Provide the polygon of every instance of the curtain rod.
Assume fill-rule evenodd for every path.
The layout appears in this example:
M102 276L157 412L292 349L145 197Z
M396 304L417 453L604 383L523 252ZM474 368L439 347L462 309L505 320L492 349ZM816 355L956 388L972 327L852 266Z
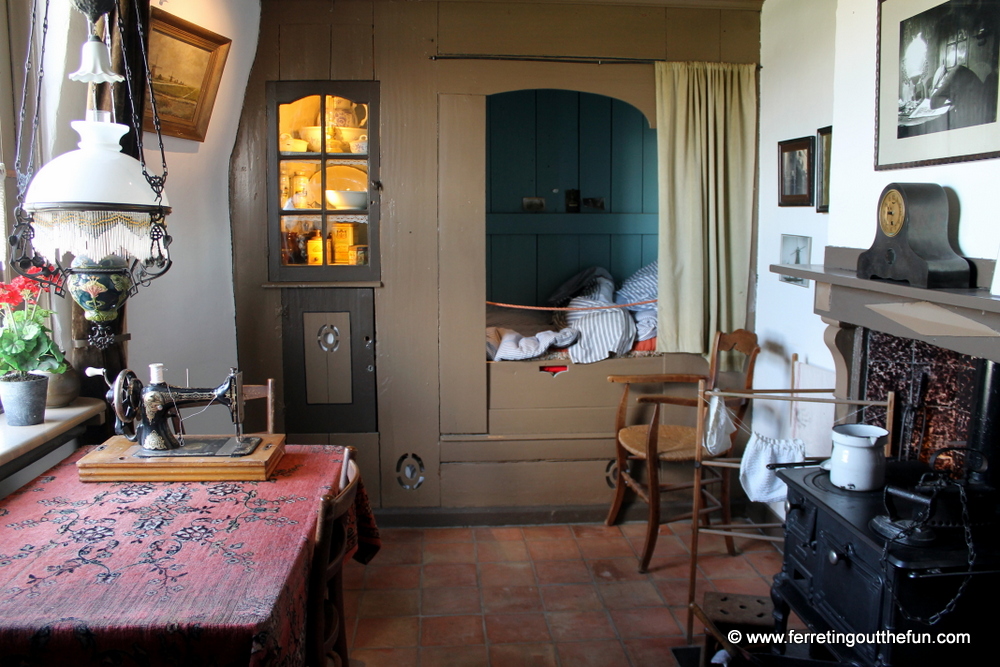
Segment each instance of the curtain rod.
M543 56L484 54L438 54L429 56L429 60L479 60L502 61L542 62L559 63L584 64L654 64L658 62L670 62L664 60L617 57L589 57L585 56L577 57ZM757 63L756 67L758 71L762 69L761 65Z
M437 54L429 57L430 60L484 60L507 61L547 62L560 63L591 64L654 64L656 60L648 59L613 57L575 57L508 55L468 54Z

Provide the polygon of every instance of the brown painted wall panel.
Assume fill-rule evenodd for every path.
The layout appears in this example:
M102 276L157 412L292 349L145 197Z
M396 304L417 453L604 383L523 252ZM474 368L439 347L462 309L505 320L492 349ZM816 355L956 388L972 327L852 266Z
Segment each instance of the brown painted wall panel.
M375 61L377 78L381 81L382 211L382 264L384 289L376 291L377 359L380 445L381 449L383 506L439 506L439 477L437 473L439 424L438 326L437 154L438 110L434 62L429 59L435 51L437 5L431 2L375 2ZM395 466L402 456L412 453L420 457L427 470L425 482L415 490L404 490L396 481Z
M495 440L470 442L448 441L441 442L441 464L456 462L545 461L553 459L576 460L602 460L606 462L614 457L614 439L610 437L583 437L579 439Z
M484 336L469 333L483 331L485 321L486 257L483 229L485 224L486 136L484 95L439 95L439 257L444 258L439 270L440 366L440 429L442 433L483 433L487 431L486 372ZM468 363L479 356L479 363Z
M699 61L718 62L721 58L721 10L712 9L666 8L666 61Z
M723 11L721 17L721 61L735 63L758 63L760 58L760 13L752 11Z
M439 14L439 53L466 54L612 57L662 59L666 56L663 41L664 9L653 7L515 3L507 2L483 3L441 2Z
M442 507L526 506L543 505L587 505L610 504L613 492L606 482L606 461L563 461L557 462L459 463L450 463L441 465L442 491Z
M374 26L373 6L370 0L338 0L335 4L333 14L332 50L331 59L331 79L336 80L376 80L374 69L373 36Z
M620 99L641 110L652 128L656 126L656 107L653 65L641 63L620 65L540 62L461 60L443 60L437 62L440 92L488 95L516 90L550 88L593 93Z
M280 80L327 80L331 78L330 56L332 27L328 24L295 24L279 26L279 58Z
M609 375L624 375L662 373L703 373L708 370L703 359L696 355L670 355L607 360L593 364L575 364L559 361L496 362L488 364L490 383L490 409L559 407L617 406L623 387L606 381ZM568 370L554 375L541 369L555 366L567 366Z
M447 463L441 465L442 489L442 507L467 507L565 505L610 505L614 490L607 483L607 460L595 461L519 462L491 463ZM661 483L683 483L692 479L692 467L688 464L674 464L661 467ZM663 502L681 507L690 507L691 498L689 490L663 495Z

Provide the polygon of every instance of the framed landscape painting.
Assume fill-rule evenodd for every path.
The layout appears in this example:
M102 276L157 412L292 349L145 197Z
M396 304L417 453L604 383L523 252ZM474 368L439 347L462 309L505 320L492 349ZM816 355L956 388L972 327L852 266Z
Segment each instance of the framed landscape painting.
M152 6L150 24L148 57L151 83L163 134L198 141L204 141L230 46L231 40ZM147 103L143 129L154 132L152 110Z
M998 72L1000 68L1000 3L965 0L879 0L875 148L875 170L883 170L1000 157L1000 123L998 119Z

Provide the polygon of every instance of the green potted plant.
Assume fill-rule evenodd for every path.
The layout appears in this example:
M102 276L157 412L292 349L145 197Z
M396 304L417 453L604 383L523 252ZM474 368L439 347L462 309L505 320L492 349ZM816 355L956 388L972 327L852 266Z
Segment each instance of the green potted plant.
M63 353L51 338L51 332L45 321L53 312L39 306L38 297L42 286L27 277L19 276L9 283L0 283L0 400L4 407L8 425L23 426L42 423L44 416L48 378L33 372L63 373L68 367Z

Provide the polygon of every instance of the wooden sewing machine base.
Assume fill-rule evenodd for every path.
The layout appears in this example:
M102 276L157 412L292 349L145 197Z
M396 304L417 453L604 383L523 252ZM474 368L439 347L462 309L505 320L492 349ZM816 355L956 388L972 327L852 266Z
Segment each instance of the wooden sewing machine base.
M134 455L140 447L123 436L113 436L77 462L79 478L82 482L143 481L266 481L274 471L283 455L285 448L285 434L261 434L262 441L252 454L238 457L218 456L161 456L150 458L141 458Z

